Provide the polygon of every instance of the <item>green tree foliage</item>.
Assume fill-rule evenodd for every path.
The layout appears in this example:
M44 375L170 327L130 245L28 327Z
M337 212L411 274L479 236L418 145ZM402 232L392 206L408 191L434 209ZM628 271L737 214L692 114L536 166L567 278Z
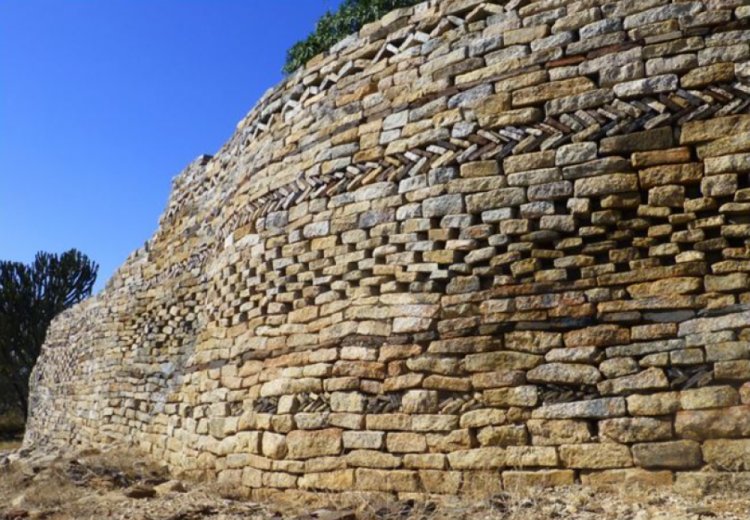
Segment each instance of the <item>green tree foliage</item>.
M21 410L25 417L28 411L28 380L45 338L48 325L57 314L88 297L91 293L99 266L77 250L73 249L60 255L39 252L31 265L8 261L0 261L0 389L4 390L0 398L0 406L15 407Z
M344 0L335 12L328 11L318 20L315 30L304 40L297 42L288 50L286 62L283 69L287 73L291 73L318 54L326 50L347 36L357 31L364 25L378 19L392 10L417 4L424 0Z

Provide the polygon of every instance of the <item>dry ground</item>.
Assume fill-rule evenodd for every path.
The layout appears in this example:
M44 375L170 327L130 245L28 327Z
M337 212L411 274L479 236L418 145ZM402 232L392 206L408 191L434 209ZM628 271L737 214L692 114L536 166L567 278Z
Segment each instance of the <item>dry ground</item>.
M503 492L459 499L433 498L418 502L389 500L355 493L344 495L321 495L303 503L278 498L262 504L233 497L230 490L207 484L193 484L170 480L165 470L147 463L131 451L115 450L105 453L89 450L70 455L49 455L27 454L23 457L0 455L0 520L33 519L68 520L102 519L153 520L315 519L328 520L446 520L450 519L525 520L567 519L576 520L697 520L705 519L746 520L750 517L750 497L727 493L703 498L690 498L663 491L628 489L600 491L580 487L562 488L554 490L528 490L516 493Z
M8 451L12 451L20 448L21 443L20 440L6 440L0 439L0 453Z

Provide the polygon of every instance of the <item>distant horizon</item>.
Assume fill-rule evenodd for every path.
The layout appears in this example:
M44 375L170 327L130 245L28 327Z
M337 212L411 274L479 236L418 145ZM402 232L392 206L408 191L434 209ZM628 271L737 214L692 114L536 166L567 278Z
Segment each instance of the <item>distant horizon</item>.
M89 2L57 2L53 0L8 0L0 5L0 182L0 259L30 263L39 250L58 254L75 247L101 266L94 292L99 292L125 259L152 238L167 203L173 179L200 155L214 155L233 134L237 123L252 109L265 92L283 80L282 68L287 49L310 33L320 15L337 6L340 0L291 0L252 4L235 0L201 1L155 0L146 4L133 0L113 0L105 4Z

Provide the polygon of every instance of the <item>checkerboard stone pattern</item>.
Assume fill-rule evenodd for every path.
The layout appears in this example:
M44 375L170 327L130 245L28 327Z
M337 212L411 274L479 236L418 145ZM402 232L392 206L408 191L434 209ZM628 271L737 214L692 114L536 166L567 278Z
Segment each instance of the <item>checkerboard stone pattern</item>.
M750 489L750 143L750 6L746 0L512 0L508 1L434 0L389 14L340 43L267 92L215 156L200 156L177 178L157 232L123 264L101 293L56 318L32 378L32 410L25 441L26 446L101 446L116 442L131 442L185 477L216 479L246 493L338 491L460 494L490 485L641 484L707 490L724 482Z

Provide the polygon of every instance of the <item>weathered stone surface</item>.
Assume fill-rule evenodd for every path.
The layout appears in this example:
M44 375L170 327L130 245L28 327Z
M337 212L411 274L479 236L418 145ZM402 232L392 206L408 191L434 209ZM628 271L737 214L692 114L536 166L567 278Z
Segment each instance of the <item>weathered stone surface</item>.
M551 348L562 346L562 334L553 332L539 331L518 331L505 334L505 347L511 350L515 350L535 354L543 354L548 352Z
M599 196L607 195L616 193L629 192L638 190L638 177L634 174L610 174L600 176L576 180L574 184L574 193L576 197Z
M626 82L615 85L613 90L617 96L623 98L636 97L674 91L678 86L678 77L674 74L669 74Z
M555 164L558 166L566 166L585 162L597 159L597 147L596 143L586 142L584 143L578 143L561 146L556 152L555 159Z
M727 361L750 358L750 343L743 341L720 341L719 343L706 344L706 361Z
M672 423L671 419L640 417L633 418L624 418L610 419L599 421L598 428L600 439L607 441L613 441L619 443L629 443L664 440L669 440L672 436Z
M743 132L722 137L698 147L698 153L699 157L704 158L714 157L741 152L750 151L750 146L747 141L750 132Z
M347 412L358 413L364 411L365 402L364 397L362 394L355 392L335 392L330 396L331 404L331 410L335 412Z
M595 418L600 418L615 417L625 415L626 411L626 406L624 398L607 398L587 401L546 405L536 409L532 413L532 418L547 419Z
M545 361L551 362L576 363L586 363L595 364L602 356L600 350L595 347L571 347L567 348L558 348L550 350L545 356Z
M750 407L744 405L720 409L683 411L677 412L675 420L675 431L678 436L688 439L701 440L716 438L732 438L750 436Z
M466 356L465 369L470 372L477 372L501 369L507 370L526 369L530 369L536 366L544 359L540 356L517 352L505 351L480 354L474 354Z
M295 459L304 459L323 456L336 455L341 454L342 444L342 431L339 429L327 429L310 431L296 430L289 432L286 437L289 457Z
M521 188L505 188L483 193L465 196L466 207L469 212L474 213L495 208L517 206L527 201L525 191Z
M688 184L699 183L702 179L703 174L702 165L689 163L687 164L669 164L649 167L639 171L639 178L640 184L643 189L648 189L655 186L679 184Z
M586 444L564 445L560 446L560 458L563 465L568 468L585 469L596 469L619 468L632 466L632 457L628 446L614 443L603 443L599 444Z
M476 436L481 446L499 446L501 447L527 444L528 436L525 425L507 425L503 426L489 426L481 429Z
M661 21L680 16L694 14L702 10L703 6L698 2L687 2L675 4L658 6L640 11L625 17L623 21L623 28L627 30L637 27Z
M319 473L306 473L299 478L298 485L301 488L341 491L349 490L354 487L354 470L350 469L346 470L341 470Z
M545 110L548 115L558 115L564 113L580 110L596 108L609 102L614 99L614 93L608 89L598 89L574 95L553 99L547 102L545 106Z
M504 387L521 385L526 382L525 372L521 370L501 370L497 371L475 373L471 375L471 383L473 387L478 390L482 389Z
M658 129L632 133L627 135L604 138L600 144L600 153L608 154L612 153L635 152L667 148L671 147L674 143L672 132L671 128L662 128Z
M438 407L438 394L436 391L416 390L408 390L405 394L402 400L402 411L405 413L425 413L427 414L436 412Z
M556 467L558 464L558 458L556 449L552 447L522 446L510 446L506 448L506 463L508 467L516 468L535 467Z
M594 89L594 83L588 79L579 77L566 80L556 81L517 90L513 93L512 102L514 107L520 107L542 103L551 99L573 95Z
M490 128L500 128L513 125L528 125L536 123L544 119L544 112L537 108L529 107L527 108L509 110L496 114L483 116L483 123Z
M386 439L386 447L389 452L394 453L407 453L422 452L426 451L427 447L426 439L424 435L410 432L392 432L387 434Z
M270 432L264 432L262 439L262 445L261 449L263 455L272 459L283 459L287 453L287 448L286 437L283 435L277 434Z
M384 443L384 432L343 431L342 435L343 447L346 449L368 449L377 450L383 447Z
M599 364L599 369L606 378L610 379L632 374L639 371L639 366L633 357L616 357L618 358L606 359Z
M426 492L430 493L447 494L458 494L461 488L462 480L462 476L461 472L450 471L420 470L419 476L422 486Z
M565 345L569 347L594 346L598 347L626 343L630 340L629 330L615 325L599 325L565 333L564 337Z
M631 163L634 168L646 168L661 165L665 165L677 163L689 163L691 160L690 149L687 147L681 147L669 149L641 152L635 152L631 154Z
M633 445L632 450L634 461L637 466L648 468L685 469L689 469L701 466L702 462L702 457L700 444L696 442L687 440L638 444Z
M597 487L616 487L627 486L628 488L635 487L650 489L657 487L671 486L674 480L673 473L665 470L657 471L650 471L639 468L632 468L628 469L616 469L585 473L581 474L581 482L585 485Z
M586 421L566 420L550 420L532 419L525 423L531 436L532 444L542 446L568 444L583 443L590 441L592 437L589 425Z
M666 73L673 72L685 72L695 68L698 63L697 56L693 54L680 54L675 56L661 57L652 58L647 61L645 67L645 72L650 76L655 76ZM684 82L682 86L684 87Z
M672 185L653 187L649 192L649 197L648 201L650 206L658 206L675 207L679 208L683 207L685 199L685 190L684 186Z
M749 276L745 273L731 273L731 274L720 276L705 276L705 287L707 291L718 292L730 292L742 290L748 286L748 282Z
M714 317L699 318L683 322L679 326L678 335L682 337L687 335L718 331L728 329L733 329L745 326L750 326L750 312L740 312Z
M367 491L406 492L414 492L419 490L419 478L417 472L408 470L385 470L360 468L355 470L355 487L360 490Z
M738 179L736 174L719 174L702 179L701 184L701 190L705 197L718 197L731 195L738 189Z
M382 469L397 468L401 465L401 457L392 454L379 451L369 450L353 450L346 454L345 459L346 465L350 467L355 467L378 468Z
M506 452L504 448L492 447L482 448L456 451L448 454L448 461L451 468L456 469L468 469L472 470L483 469L493 469L505 467L506 463Z
M489 408L480 408L480 409L468 411L461 415L459 425L463 428L472 428L481 427L489 425L504 424L506 421L506 412L502 410Z
M695 277L677 277L653 282L645 282L631 285L627 289L629 294L634 298L643 298L657 296L661 295L668 291L673 294L683 294L697 291L701 289L703 285L703 279Z
M595 384L602 379L601 373L594 367L588 365L569 363L548 363L538 366L527 373L527 380L533 383L577 384Z
M739 395L736 389L729 386L720 386L718 387L709 387L697 389L685 390L680 392L679 397L680 408L684 410L690 410L710 408L731 407L739 404Z
M464 201L462 196L458 194L453 195L445 195L425 200L422 204L422 212L424 217L428 218L445 216L451 214L459 214L463 212L464 208Z
M482 177L492 175L497 175L500 171L499 165L497 161L480 161L476 162L466 163L461 165L460 172L462 177ZM462 201L462 196L458 198ZM455 213L460 213L460 211L456 211Z
M648 342L630 343L632 344L611 347L606 349L606 353L609 358L616 358L622 356L640 356L662 352L666 352L683 349L685 346L685 341L680 339L667 339Z
M531 488L540 488L573 485L575 481L575 472L571 470L540 470L536 471L504 471L502 475L503 485L506 490L521 490Z
M734 64L730 63L716 63L716 64L693 68L680 78L680 83L683 88L697 88L716 83L723 83L732 81L735 77L735 71Z
M681 144L687 144L711 140L715 139L719 136L724 136L746 131L750 130L750 116L743 114L715 118L706 120L690 122L683 126L680 138Z
M703 496L707 494L716 493L730 489L736 492L747 492L750 488L750 472L727 473L711 472L680 472L675 474L675 481L674 486L676 491L682 494L696 496Z
M600 70L605 67L620 67L634 61L642 59L642 48L635 48L627 49L622 52L607 54L585 61L578 65L578 72L585 75L592 74Z
M510 174L522 171L526 171L551 167L555 166L556 154L554 150L544 151L507 156L503 161L503 168L506 174Z
M737 440L726 440L719 439L715 440L708 440L703 443L702 450L705 462L722 471L747 471L750 466L750 440L745 439Z
M496 2L456 0L399 9L318 56L265 95L215 157L201 156L178 176L157 232L122 265L99 294L55 318L31 380L31 410L25 446L100 446L126 439L175 471L216 480L242 493L268 494L295 488L379 494L454 493L516 486L569 484L576 478L597 485L669 485L676 469L678 485L702 492L728 480L704 475L735 471L739 488L747 484L750 389L750 187L750 117L746 112L750 74L749 9L738 2L655 0Z
M680 398L678 392L660 392L649 395L632 395L627 397L627 405L628 411L631 415L642 416L640 415L653 416L665 415L673 413L680 409Z
M735 361L720 361L715 363L714 367L715 369L714 374L717 379L721 381L744 381L750 378L750 360L737 360Z
M652 367L639 373L604 381L598 384L598 389L602 395L610 395L625 394L637 391L666 389L670 385L663 370L655 367Z
M531 407L536 406L538 399L538 388L535 386L528 385L510 388L502 388L486 390L484 393L485 401L492 406L505 407L515 406L526 407Z

